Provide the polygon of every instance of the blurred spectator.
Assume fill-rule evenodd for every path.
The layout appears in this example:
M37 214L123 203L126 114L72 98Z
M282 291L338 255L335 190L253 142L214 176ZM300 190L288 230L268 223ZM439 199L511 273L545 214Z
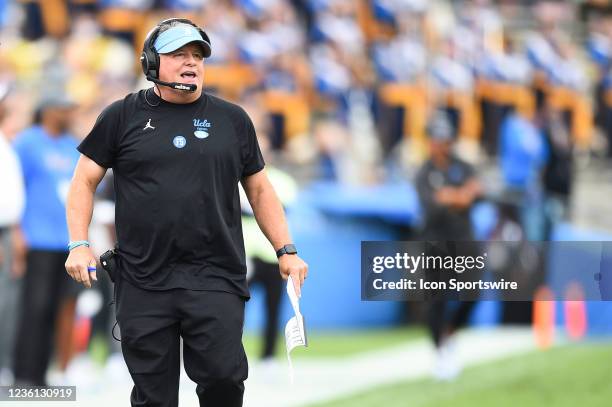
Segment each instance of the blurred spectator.
M284 289L285 285L280 275L276 254L257 225L253 212L242 188L241 189L241 197L243 233L245 237L245 251L250 263L247 277L250 291L253 286L262 285L265 295L265 323L262 347L260 357L263 362L273 362L279 330L279 319ZM274 187L284 208L288 210L295 199L297 194L297 185L294 179L288 174L274 166L270 150L269 142L264 132L257 127L258 138L263 157L266 161L266 171L271 183Z
M146 29L146 24L147 12L154 4L155 0L101 0L99 3L99 20L106 33L110 35L124 40L133 44L136 50L139 48Z
M25 257L26 265L23 287L21 310L14 364L15 382L21 384L46 385L45 375L51 358L56 323L63 334L58 342L61 356L60 367L65 369L70 353L75 302L78 286L65 272L64 265L67 255L68 232L65 217L65 201L71 177L78 159L77 142L68 132L73 103L60 93L53 93L44 97L35 114L34 125L20 133L16 138L14 144L20 160L26 188L26 207L21 223L21 229L26 250L15 255Z
M373 59L378 73L379 79L383 81L412 83L420 78L425 72L427 57L425 46L419 39L408 35L403 34L388 41L375 44L373 48Z
M70 25L68 2L62 1L24 0L23 5L25 13L25 21L23 25L23 36L30 40L37 40L45 36L50 36L60 38L66 35L69 30L69 23Z
M447 240L470 240L473 236L468 212L476 198L480 195L481 186L477 180L474 168L468 164L456 157L452 150L453 144L454 130L447 113L443 110L438 110L432 117L427 130L429 138L429 158L420 170L417 176L417 187L424 211L424 238L432 240L440 239Z
M371 87L374 83L373 73L369 60L364 33L358 23L359 2L347 0L332 0L322 2L316 12L314 25L310 35L312 43L309 55L315 89L319 95L317 110L324 111L333 114L346 123L348 110L348 95L351 89L358 88Z
M544 189L542 177L542 173L548 157L547 145L540 121L530 120L513 109L502 123L500 134L499 161L505 186L505 199L511 201L517 215L512 217L518 220L527 240L538 240L543 239L543 211Z
M454 131L446 112L438 110L433 116L428 126L430 157L420 170L417 176L416 184L422 207L425 215L424 222L423 240L442 242L447 242L451 245L458 241L473 241L473 234L469 216L471 207L480 194L482 188L476 177L475 170L468 164L455 157L452 151ZM458 374L460 369L455 359L452 336L456 331L467 323L469 315L475 304L473 301L463 301L458 304L451 303L443 294L441 298L435 298L430 301L429 307L428 326L438 354L433 376L440 380L451 380ZM442 270L435 270L434 278L444 278Z
M318 178L324 180L342 182L345 178L345 169L347 165L347 149L349 141L349 136L347 130L342 124L335 120L329 119L322 119L315 122L313 133L314 137L319 153L318 172Z
M526 119L533 115L534 99L530 88L532 79L532 72L530 63L522 51L517 49L514 40L506 34L502 39L501 48L485 50L479 64L475 68L477 82L476 95L480 100L480 106L482 118L482 145L486 152L493 155L498 153L501 126L507 115L513 112L519 113Z
M541 189L541 171L546 162L547 152L544 137L537 124L515 111L512 111L502 124L500 144L500 162L503 178L508 188L531 192L535 189Z
M16 324L18 319L18 295L20 291L23 268L21 264L14 263L12 230L20 221L24 205L24 194L23 179L17 156L2 130L2 126L6 113L6 98L9 92L9 84L0 82L0 221L0 320L4 324L0 334L0 385L11 385L13 380L12 367L12 358Z
M385 21L390 21L397 25L397 33L391 37L380 36L371 46L372 60L379 84L377 98L377 122L384 151L388 154L407 136L417 140L422 138L423 118L427 102L425 95L424 81L427 76L428 53L426 47L426 38L424 30L420 27L423 23L422 13L424 9L407 7L406 3L418 3L420 2L386 1L376 1L374 5L378 17ZM411 4L412 7L425 5Z
M237 47L241 35L246 26L246 17L236 8L229 2L217 1L213 1L206 5L206 11L203 15L203 25L208 33L212 43L215 47L215 52L211 55L209 63L214 64L221 63L225 63L237 60L238 56L237 51Z
M545 106L542 130L545 136L549 154L544 173L544 183L546 194L545 214L546 223L543 240L551 240L554 225L569 218L570 201L574 180L574 144L567 124L561 112L549 106Z
M569 13L569 6L563 2L553 1L542 1L535 4L533 10L537 23L537 30L529 34L525 41L527 55L535 71L534 84L537 94L537 101L538 107L542 106L544 98L550 90L550 86L561 86L582 91L586 89L586 79L574 50L572 43L560 27L563 22L567 20Z
M601 9L598 9L591 18L589 22L589 36L587 40L587 50L592 61L595 65L596 71L594 94L596 107L595 114L596 123L600 126L605 140L607 144L605 153L608 157L612 157L612 6L607 5Z

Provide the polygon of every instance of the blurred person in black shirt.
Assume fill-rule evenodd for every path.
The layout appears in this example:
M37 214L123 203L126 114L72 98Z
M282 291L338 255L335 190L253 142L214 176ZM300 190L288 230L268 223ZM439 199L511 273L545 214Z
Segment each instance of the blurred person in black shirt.
M470 218L470 209L482 191L473 167L455 156L452 151L455 132L446 112L440 110L435 112L427 126L427 131L429 138L430 156L418 173L416 182L417 188L424 214L424 223L423 240L438 242L431 245L431 254L438 255L455 254L457 248L470 251L476 247L466 242L473 241L473 236ZM445 292L435 292L435 297L429 300L428 325L438 356L433 375L440 380L452 380L459 372L459 368L454 359L452 335L460 328L466 324L475 301L462 301L457 303L449 298ZM427 274L427 278L437 280L445 278L443 270L432 270L432 274ZM458 241L463 243L456 245Z

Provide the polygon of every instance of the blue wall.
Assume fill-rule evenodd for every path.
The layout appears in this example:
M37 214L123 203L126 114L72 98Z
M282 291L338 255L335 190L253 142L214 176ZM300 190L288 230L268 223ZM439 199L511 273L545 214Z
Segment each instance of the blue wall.
M362 240L394 240L394 228L379 222L327 216L315 209L305 206L293 209L289 216L292 232L300 254L309 263L309 276L303 290L300 306L308 327L318 329L336 329L393 325L399 318L402 304L393 302L361 302L360 249ZM247 305L246 330L259 329L262 325L262 315L264 304L261 290L255 288L252 292L252 298ZM285 296L282 320L283 324L290 316L292 311Z
M301 306L308 327L312 329L340 329L390 326L398 323L404 304L397 302L362 302L360 298L360 245L362 240L397 240L396 230L392 225L366 217L356 217L326 214L315 203L314 197L304 194L288 216L294 238L301 255L309 264L309 276L303 291ZM589 334L612 334L612 302L600 302L587 303L589 327ZM251 301L247 304L246 329L250 331L262 329L264 304L262 289L253 288ZM501 305L495 301L481 301L472 316L472 323L480 326L498 324L500 317ZM580 230L568 224L557 227L555 240L612 240L611 235ZM281 319L282 325L291 315L291 309L284 295L284 301ZM563 322L561 305L557 314L559 324ZM489 222L480 227L489 228Z

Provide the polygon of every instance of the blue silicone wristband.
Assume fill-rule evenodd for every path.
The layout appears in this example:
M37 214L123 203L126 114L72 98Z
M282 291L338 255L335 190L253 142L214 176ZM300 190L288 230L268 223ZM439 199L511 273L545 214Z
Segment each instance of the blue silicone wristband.
M88 241L83 240L79 241L70 242L67 249L70 251L74 249L75 248L82 246L90 247L90 243Z

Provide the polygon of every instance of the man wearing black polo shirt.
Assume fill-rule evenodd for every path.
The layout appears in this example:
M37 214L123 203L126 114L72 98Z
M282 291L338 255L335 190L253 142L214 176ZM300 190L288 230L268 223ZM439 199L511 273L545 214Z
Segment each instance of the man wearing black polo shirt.
M241 107L202 92L204 59L211 54L210 42L205 32L187 20L173 19L161 22L147 37L141 59L146 77L160 86L131 94L107 107L78 149L82 154L76 169L68 197L67 214L71 243L66 269L73 278L88 287L96 280L95 259L87 241L87 232L91 217L95 189L107 169L113 168L116 193L116 219L118 274L116 281L117 318L121 329L123 354L134 382L131 400L133 406L177 406L180 362L180 337L183 337L185 371L196 384L201 406L241 406L248 367L241 341L245 302L249 297L246 281L238 181L242 183L259 225L279 256L280 272L284 278L292 276L298 294L307 273L307 265L297 256L288 231L282 207L267 177L252 122Z

